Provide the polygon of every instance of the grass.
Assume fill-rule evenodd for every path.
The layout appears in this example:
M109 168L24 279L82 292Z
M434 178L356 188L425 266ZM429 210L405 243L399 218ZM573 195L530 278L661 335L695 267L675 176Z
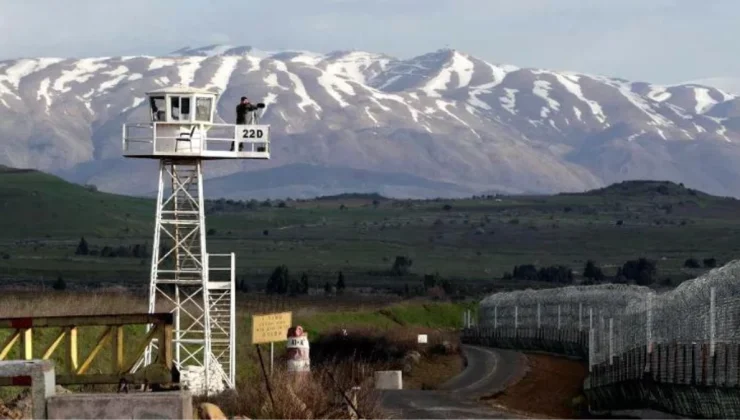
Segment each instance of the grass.
M462 323L462 312L471 305L418 301L389 303L389 299L369 299L351 296L317 299L278 300L259 295L238 295L237 300L237 377L239 382L248 382L259 379L260 374L256 349L251 344L251 314L259 312L290 310L294 313L294 323L304 326L312 341L320 339L321 335L342 328L367 328L379 331L418 327L440 329L460 327ZM146 299L142 296L137 296L120 291L90 293L80 292L13 292L0 295L0 317L50 316L140 313L146 312ZM79 332L81 352L86 355L103 329L95 328ZM35 343L35 352L39 352L53 340L54 330L36 330L40 337ZM109 360L110 352L102 351L92 369L102 368ZM126 335L135 338L143 336L143 327L131 327L126 330ZM285 342L275 344L276 361L284 354ZM6 339L11 330L0 330L0 343ZM16 347L15 353L11 353L11 358L20 358L20 349Z
M286 263L293 274L308 273L314 287L336 282L336 273L342 270L349 287L364 286L402 288L406 282L417 286L421 275L435 272L460 284L519 287L499 280L504 273L521 264L551 265L562 264L579 271L587 259L593 259L612 275L624 261L644 256L658 261L659 275L681 280L692 277L702 271L683 269L685 259L714 257L723 264L740 252L740 201L711 196L670 183L632 182L582 194L498 197L458 200L377 200L353 196L287 202L286 208L258 206L250 210L237 203L210 202L206 227L215 231L207 238L210 253L235 252L237 256L237 274L255 287L262 287L275 266ZM78 256L73 254L82 235L93 249L138 243L151 245L154 213L154 200L99 193L39 172L29 171L0 171L0 201L4 210L0 225L0 283L49 284L61 274L68 282L83 284L118 283L143 287L148 280L149 259ZM401 279L385 275L397 254L413 259L412 272L418 276Z
M386 336L389 344L404 349L416 348L416 333L430 333L430 346L445 337L444 331L461 326L462 314L470 305L423 301L394 302L386 297L341 296L330 298L277 299L253 294L238 296L237 325L237 378L239 398L225 394L213 400L231 415L246 415L252 418L300 418L298 412L303 410L293 397L283 400L289 396L287 376L282 371L283 365L284 343L276 343L275 376L273 384L278 399L274 408L265 404L267 400L263 386L258 386L262 379L255 348L251 344L251 313L292 309L295 323L305 326L313 343L329 338L342 328L348 328L354 338L362 332L374 344ZM121 290L91 292L13 292L0 294L0 317L49 316L139 313L146 311L146 299ZM311 380L304 386L294 388L298 398L306 404L318 418L347 418L346 405L338 401L338 393L317 391L329 389L329 373L342 380L344 389L360 384L365 391L359 395L360 412L366 418L379 418L376 396L367 390L371 389L372 371L385 363L398 363L397 357L371 364L355 363L353 369L345 358L322 368L317 366ZM87 355L102 328L94 328L79 331L80 352ZM35 331L35 352L39 352L51 342L56 331L39 329ZM102 370L110 361L109 352L104 349L96 359L90 371ZM127 337L138 338L143 336L143 327L128 327L125 333ZM7 399L21 390L16 388L0 389L0 398ZM75 386L70 388L77 391L100 389L102 387L83 387ZM6 339L11 330L0 330L0 343ZM20 358L20 351L18 347L10 356L11 360ZM440 378L452 371L435 373ZM52 359L61 362L58 355Z

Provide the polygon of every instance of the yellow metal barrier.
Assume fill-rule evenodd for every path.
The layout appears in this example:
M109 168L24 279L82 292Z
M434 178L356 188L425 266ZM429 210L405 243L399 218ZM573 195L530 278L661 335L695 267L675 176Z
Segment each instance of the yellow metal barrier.
M0 361L9 359L14 350L20 350L20 360L41 359L48 360L53 358L56 362L56 382L61 385L80 384L118 384L122 379L130 383L164 384L173 382L172 338L173 328L173 315L169 313L155 314L139 314L14 318L0 319L0 334L0 340L10 332L5 340L0 342ZM135 374L131 372L136 362L140 359L148 345L156 340L158 350L156 360ZM124 327L135 325L143 325L152 324L153 328L140 339L124 337ZM84 358L80 348L79 333L88 330L92 333L102 329L92 340L84 342L92 347ZM17 385L9 378L0 378L0 386ZM103 351L107 347L111 359L105 363L101 363ZM97 368L95 373L91 369L94 363ZM48 344L41 343L42 337Z

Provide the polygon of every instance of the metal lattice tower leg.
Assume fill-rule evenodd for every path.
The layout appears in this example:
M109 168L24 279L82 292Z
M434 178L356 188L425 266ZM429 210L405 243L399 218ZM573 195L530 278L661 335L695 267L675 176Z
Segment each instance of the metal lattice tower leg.
M154 314L158 303L162 302L172 308L175 318L173 341L175 367L181 372L188 366L204 367L205 376L202 383L208 384L215 380L208 375L217 375L227 388L233 388L235 379L234 316L234 254L208 255L206 249L206 233L203 191L202 160L160 160L158 193L149 295L149 312ZM210 257L231 257L227 267L210 267ZM150 365L155 348L151 347L146 350L143 364ZM215 271L213 281L209 281L211 271Z

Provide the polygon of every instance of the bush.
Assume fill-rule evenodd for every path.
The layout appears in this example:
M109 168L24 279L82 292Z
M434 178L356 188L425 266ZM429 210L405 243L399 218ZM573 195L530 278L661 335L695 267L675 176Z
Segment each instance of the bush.
M654 282L654 278L657 273L656 263L645 258L640 258L637 260L628 260L622 267L618 269L617 277L624 277L625 279L634 281L639 285L646 286Z
M535 266L530 264L526 264L528 265L515 266L512 273L512 277L515 279L524 280L533 280L533 281L538 279L538 274L537 270Z
M698 260L694 258L690 258L684 261L684 267L694 269L700 268L701 266Z
M326 419L349 419L347 404L339 391L346 392L356 386L361 387L357 399L357 408L360 418L369 419L379 419L387 417L382 410L380 402L380 394L375 391L373 385L375 366L370 366L348 362L341 362L336 364L319 368L313 368L308 376L298 382L293 374L286 371L280 364L276 364L276 370L269 380L275 405L272 404L261 376L256 379L257 383L251 381L238 383L236 392L231 390L209 397L194 397L194 406L204 402L215 403L230 418L237 416L246 416L253 419L265 418L274 419L299 419L303 418Z
M713 258L708 258L703 260L703 264L705 268L715 268L717 265L717 261L716 259L712 257Z
M275 268L273 272L269 278L267 282L266 289L266 294L281 294L283 295L288 293L290 285L290 278L288 269L286 265L282 265Z
M583 275L586 278L593 281L600 281L604 279L604 275L600 267L599 268L593 260L588 260L584 268Z
M81 237L81 239L79 243L75 252L75 255L88 255L89 253L89 249L88 244L84 237Z
M66 283L63 279L61 275L60 275L52 285L53 290L61 291L66 289Z
M391 269L391 274L397 276L403 276L409 274L411 265L412 266L413 262L410 258L403 256L396 256L396 257Z

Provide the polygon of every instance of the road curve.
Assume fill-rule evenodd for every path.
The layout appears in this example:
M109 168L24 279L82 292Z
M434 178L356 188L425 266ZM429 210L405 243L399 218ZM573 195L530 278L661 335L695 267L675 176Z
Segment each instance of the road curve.
M409 390L392 390L382 392L382 405L389 417L409 419L427 419L480 418L492 419L515 418L511 413L499 412L477 400L481 397L492 394L503 389L524 367L520 353L505 350L463 345L462 349L468 363L463 372L433 391Z

